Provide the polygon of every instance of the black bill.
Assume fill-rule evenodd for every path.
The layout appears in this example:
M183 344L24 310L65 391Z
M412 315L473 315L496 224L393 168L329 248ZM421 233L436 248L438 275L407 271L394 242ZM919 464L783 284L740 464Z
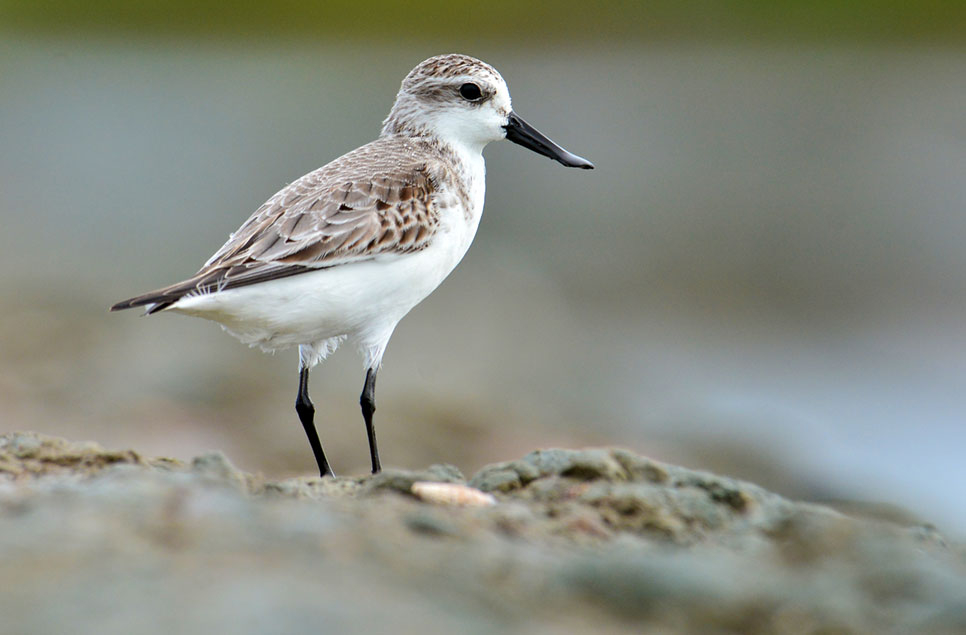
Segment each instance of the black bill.
M512 111L504 128L506 132L506 139L557 161L566 167L576 167L584 169L593 169L594 165L589 161L569 152L555 143L519 117Z

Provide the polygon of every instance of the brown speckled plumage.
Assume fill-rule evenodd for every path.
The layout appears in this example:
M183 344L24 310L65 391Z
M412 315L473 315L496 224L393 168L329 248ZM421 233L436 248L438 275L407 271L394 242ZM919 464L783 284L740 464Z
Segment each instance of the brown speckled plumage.
M391 253L402 254L422 250L432 238L438 226L440 208L457 202L439 194L440 184L444 183L460 192L456 169L431 141L392 135L379 138L300 178L271 197L233 234L225 245L190 279L126 301L127 306L154 304L150 312L161 310L184 295L234 288ZM440 158L432 163L426 161L427 153Z

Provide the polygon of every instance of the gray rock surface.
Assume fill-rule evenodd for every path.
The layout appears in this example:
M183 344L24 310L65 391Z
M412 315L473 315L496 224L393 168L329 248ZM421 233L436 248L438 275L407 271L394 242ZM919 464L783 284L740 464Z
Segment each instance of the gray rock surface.
M793 502L748 483L651 461L621 449L539 450L519 460L487 466L468 481L452 466L434 466L420 472L388 471L376 476L324 479L310 476L275 482L237 471L221 453L203 455L189 464L28 433L0 435L0 631L7 633L340 633L344 632L451 633L966 633L966 554L929 528L853 518L817 505ZM409 491L414 481L466 483L495 495L499 503L488 507L445 506L419 501Z

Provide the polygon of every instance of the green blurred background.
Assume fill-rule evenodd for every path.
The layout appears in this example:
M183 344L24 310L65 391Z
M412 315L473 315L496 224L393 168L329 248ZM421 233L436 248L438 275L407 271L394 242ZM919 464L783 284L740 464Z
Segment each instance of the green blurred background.
M507 143L488 148L488 201L478 238L460 269L398 327L381 373L377 423L386 464L413 467L446 460L466 471L546 445L621 444L661 459L743 476L795 497L893 502L957 534L965 534L966 312L966 2L896 2L403 3L0 2L0 431L28 429L185 458L211 448L224 449L242 469L277 475L312 472L314 462L294 413L296 355L250 351L208 323L177 316L107 315L111 302L190 276L257 205L286 183L374 137L404 74L426 56L457 51L483 58L505 74L518 112L562 145L596 162L596 172L573 172ZM368 456L357 401L363 378L359 359L345 349L312 376L322 438L338 472L365 471Z
M12 27L40 32L121 34L211 38L302 39L376 39L394 42L424 42L428 39L453 40L465 45L488 42L554 44L567 40L587 44L622 40L653 41L766 39L781 42L796 40L944 41L962 43L966 27L966 9L960 1L928 0L912 3L899 0L802 1L790 0L668 0L604 2L516 2L509 0L492 0L488 2L408 2L332 0L325 2L294 0L225 3L212 0L173 0L166 2L147 0L102 0L85 3L62 0L0 1L4 20Z

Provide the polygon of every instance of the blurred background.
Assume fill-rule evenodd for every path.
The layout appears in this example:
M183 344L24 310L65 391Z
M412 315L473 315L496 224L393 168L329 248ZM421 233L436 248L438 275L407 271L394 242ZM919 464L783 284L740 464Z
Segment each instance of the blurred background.
M376 422L385 464L412 468L450 461L469 474L486 462L513 459L537 447L617 444L662 459L754 480L791 497L901 508L955 536L966 536L966 214L966 2L804 2L492 3L287 2L251 3L126 1L0 0L0 431L33 430L185 459L210 449L223 449L240 468L276 476L315 472L315 465L293 406L297 383L295 351L269 356L246 348L209 323L174 315L107 314L110 303L190 276L253 210L284 184L375 137L403 76L428 55L459 51L483 58L504 73L519 114L567 148L596 162L594 172L571 171L509 143L489 146L487 206L476 242L458 270L396 329L380 379ZM360 357L345 348L311 376L320 433L337 473L362 473L369 464L358 399L364 377Z

